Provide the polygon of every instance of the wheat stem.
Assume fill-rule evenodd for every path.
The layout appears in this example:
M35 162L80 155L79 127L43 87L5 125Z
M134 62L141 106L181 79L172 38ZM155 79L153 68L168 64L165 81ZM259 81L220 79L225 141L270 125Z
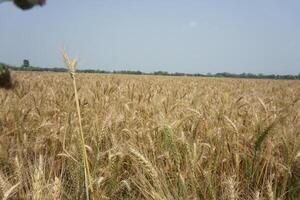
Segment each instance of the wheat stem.
M76 71L77 61L76 59L71 61L68 56L66 52L63 50L62 49L62 53L64 60L65 63L69 69L69 73L70 73L72 79L75 96L75 100L78 118L79 127L80 131L80 138L81 148L83 159L84 170L85 180L86 198L90 200L89 191L93 192L91 177L89 165L88 161L87 152L85 146L86 146L84 134L82 126L81 110L80 109L79 98L77 90L76 79L76 75L75 77Z

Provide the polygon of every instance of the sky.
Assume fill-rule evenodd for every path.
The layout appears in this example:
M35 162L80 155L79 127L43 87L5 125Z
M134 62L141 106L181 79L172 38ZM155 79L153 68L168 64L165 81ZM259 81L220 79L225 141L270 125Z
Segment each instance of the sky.
M192 73L209 73L226 72L237 73L296 74L300 73L300 0L294 0L134 0L48 0L47 5L42 8L38 7L28 11L22 11L18 9L10 2L0 3L0 61L11 65L20 66L25 58L29 59L32 66L49 67L64 67L60 51L64 47L73 57L80 57L79 69L122 70L139 70L145 72L161 71Z

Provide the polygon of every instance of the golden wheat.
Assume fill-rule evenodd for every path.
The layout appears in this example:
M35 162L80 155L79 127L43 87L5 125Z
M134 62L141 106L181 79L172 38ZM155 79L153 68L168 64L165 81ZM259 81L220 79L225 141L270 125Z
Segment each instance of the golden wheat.
M185 199L189 200L200 199L278 199L297 200L300 195L300 172L299 168L300 136L300 81L257 80L184 77L170 77L86 74L76 73L73 80L76 62L66 58L67 64L71 66L71 80L68 73L16 72L12 73L18 83L12 90L0 90L0 198L17 199L87 199L87 192L90 199Z

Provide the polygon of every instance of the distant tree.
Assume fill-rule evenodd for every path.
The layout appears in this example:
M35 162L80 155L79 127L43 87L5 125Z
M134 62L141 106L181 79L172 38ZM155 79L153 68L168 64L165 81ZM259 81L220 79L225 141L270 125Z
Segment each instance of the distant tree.
M158 71L154 72L154 75L162 75L166 76L170 74L169 73L165 71Z
M171 75L175 76L185 76L185 73L182 73L176 72Z
M25 59L24 58L22 68L29 68L30 66L30 64L29 60Z

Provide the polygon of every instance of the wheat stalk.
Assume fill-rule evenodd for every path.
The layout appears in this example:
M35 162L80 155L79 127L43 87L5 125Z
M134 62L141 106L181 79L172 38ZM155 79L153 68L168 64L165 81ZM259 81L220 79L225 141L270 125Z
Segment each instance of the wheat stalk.
M44 165L44 163L42 155L40 155L39 158L37 166L36 165L33 172L32 189L32 198L35 200L42 200L43 198L43 194L45 183Z
M81 110L80 109L78 93L76 82L76 69L78 62L76 59L72 60L71 61L69 57L65 50L62 50L62 55L65 63L69 70L72 79L75 96L75 100L76 104L78 119L80 133L81 151L83 157L83 161L85 180L86 198L90 200L89 189L92 193L93 191L91 176L90 171L87 154L86 147L85 139L82 126Z
M16 193L16 190L20 184L20 182L16 183L18 184L12 185L11 185L7 179L2 173L0 170L0 193L3 193L2 198L2 200L7 200L11 197Z
M53 184L52 186L53 188L53 199L56 199L57 200L61 199L63 189L62 186L61 180L58 178L56 176Z
M231 200L235 200L239 199L238 196L237 188L235 187L237 187L236 180L235 182L234 178L230 177L227 181L227 191L228 199Z
M153 184L155 185L159 182L158 179L158 175L156 171L152 165L143 155L133 148L130 148L130 152L132 156L138 163L145 172L146 172L147 176L149 176Z

